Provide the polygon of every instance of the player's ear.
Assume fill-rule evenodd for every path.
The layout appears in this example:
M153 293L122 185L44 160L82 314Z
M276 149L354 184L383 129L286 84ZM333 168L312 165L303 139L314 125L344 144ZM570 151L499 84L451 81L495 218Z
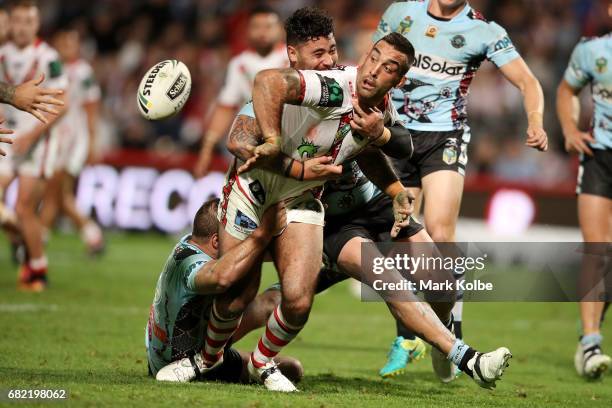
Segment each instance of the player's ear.
M398 88L402 88L404 85L406 81L406 77L407 76L403 75L400 80L399 83L394 87Z
M292 67L296 65L298 61L298 57L296 48L294 46L288 45L287 46L287 54L290 62L290 66Z
M214 233L211 237L210 241L213 248L213 249L218 250L219 246L219 238L218 233Z

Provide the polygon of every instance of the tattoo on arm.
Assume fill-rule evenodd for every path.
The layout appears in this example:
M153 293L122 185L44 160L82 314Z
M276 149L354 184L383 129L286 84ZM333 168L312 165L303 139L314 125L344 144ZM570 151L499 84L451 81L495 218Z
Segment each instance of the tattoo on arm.
M388 186L399 180L391 162L389 161L388 157L377 148L372 147L368 147L358 155L356 160L360 168L369 180L377 186L381 191L385 191Z
M247 148L247 146L255 147L263 142L263 139L259 127L255 118L243 115L238 115L234 123L230 132L227 147L230 152L242 160L247 160L253 155Z
M286 84L286 88L285 103L292 104L300 104L302 101L301 96L302 88L300 76L299 72L294 69L285 69L280 72L282 72L283 78Z
M0 82L0 102L5 103L11 104L13 101L14 96L15 92L15 87L11 85L4 82Z

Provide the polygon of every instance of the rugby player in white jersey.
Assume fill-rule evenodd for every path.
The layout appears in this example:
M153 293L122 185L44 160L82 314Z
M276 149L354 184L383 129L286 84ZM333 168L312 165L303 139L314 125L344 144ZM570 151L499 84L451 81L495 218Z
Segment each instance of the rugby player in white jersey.
M10 159L0 161L0 176L3 180L2 185L5 189L14 176L19 178L19 186L15 211L18 219L27 254L19 273L18 286L25 290L41 291L46 287L48 262L44 252L42 237L42 228L38 214L38 207L45 189L47 179L51 177L54 169L57 152L57 136L53 127L66 110L66 106L58 109L58 114L46 117L47 123L41 123L25 113L9 107L5 111L9 126L15 130L15 140L9 152ZM65 90L67 83L58 53L37 36L40 25L39 9L35 1L19 0L10 9L10 23L11 41L0 48L0 80L13 85L17 85L31 80L43 74L46 78L45 85Z
M210 124L203 138L199 158L194 169L194 176L202 177L208 172L215 147L224 138L238 111L244 104L250 100L255 76L259 71L266 69L287 67L289 63L282 40L283 34L279 16L275 10L266 6L257 6L250 11L246 34L250 47L230 60L225 79L225 83L219 95L210 120Z
M49 231L60 212L68 216L78 229L89 254L94 255L101 252L104 246L103 234L99 226L77 208L75 194L75 183L85 164L93 162L96 139L97 122L101 93L92 68L80 55L80 41L78 32L74 30L66 30L55 34L54 43L62 59L65 73L68 79L68 92L71 103L67 112L57 125L60 139L57 168L46 189L41 216L43 226Z

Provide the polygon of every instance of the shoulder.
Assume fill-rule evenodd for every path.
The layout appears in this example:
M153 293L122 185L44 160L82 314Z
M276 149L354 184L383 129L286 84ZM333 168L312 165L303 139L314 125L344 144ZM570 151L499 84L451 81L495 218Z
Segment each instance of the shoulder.
M42 40L39 40L37 47L41 56L42 57L47 59L51 61L54 60L59 60L59 54L55 48L54 48L46 42Z

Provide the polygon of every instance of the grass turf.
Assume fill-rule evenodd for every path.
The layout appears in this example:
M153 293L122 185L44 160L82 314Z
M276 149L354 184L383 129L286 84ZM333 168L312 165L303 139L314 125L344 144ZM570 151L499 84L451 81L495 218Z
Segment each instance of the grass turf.
M387 348L394 336L394 325L382 303L362 303L350 295L345 282L317 297L308 325L285 352L300 359L307 373L298 394L283 395L266 392L261 386L231 385L213 383L159 384L146 375L143 332L159 271L174 242L169 238L156 235L111 234L107 254L97 261L86 257L76 236L53 236L49 248L51 287L43 294L18 293L15 289L16 268L9 262L7 241L0 237L0 389L19 388L67 389L71 406L200 406L287 407L304 406L327 407L340 406L363 407L421 406L454 407L610 406L612 399L612 377L602 382L586 382L575 374L572 361L577 331L577 307L573 304L545 303L466 303L464 329L467 342L483 351L502 345L508 346L514 354L509 370L494 392L481 389L464 375L452 384L442 385L435 379L427 358L410 367L406 375L383 381L376 373L385 361ZM238 349L251 350L259 336L253 333L237 345ZM612 327L608 324L604 331L607 350L612 350ZM269 283L275 279L270 268L264 279Z

